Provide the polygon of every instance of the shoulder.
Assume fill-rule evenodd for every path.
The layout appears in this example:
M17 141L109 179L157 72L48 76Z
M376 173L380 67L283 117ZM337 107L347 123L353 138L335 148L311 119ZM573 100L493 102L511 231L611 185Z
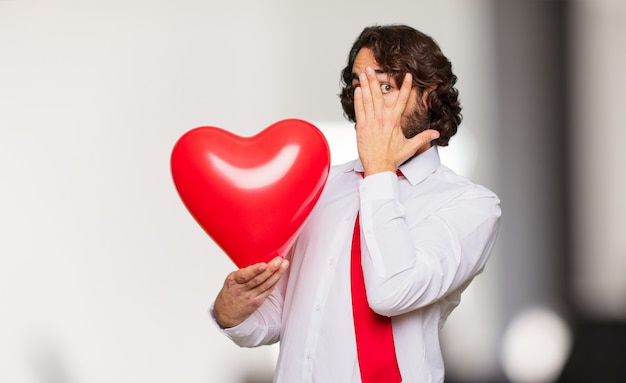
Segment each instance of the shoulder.
M425 181L434 187L448 190L452 193L468 194L477 197L489 197L498 199L497 195L491 190L485 186L474 182L466 177L458 174L444 165L440 165L438 169Z
M488 188L454 172L441 164L436 170L419 184L412 188L405 202L411 211L416 209L427 215L436 212L448 211L452 212L471 211L471 216L479 217L490 216L498 217L501 215L500 200L496 194Z
M356 159L345 163L331 166L327 182L332 182L346 174L351 172L355 169L355 165L359 161Z

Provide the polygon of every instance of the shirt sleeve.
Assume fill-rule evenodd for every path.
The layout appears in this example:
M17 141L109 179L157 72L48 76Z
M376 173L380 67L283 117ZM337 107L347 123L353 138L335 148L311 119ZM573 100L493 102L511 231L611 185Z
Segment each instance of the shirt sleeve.
M433 192L403 205L400 201L397 176L393 173L385 172L366 177L359 186L361 220L362 262L368 300L372 309L382 315L390 316L399 315L431 304L465 286L476 275L482 271L495 240L500 214L499 200L493 193L478 185L471 184Z

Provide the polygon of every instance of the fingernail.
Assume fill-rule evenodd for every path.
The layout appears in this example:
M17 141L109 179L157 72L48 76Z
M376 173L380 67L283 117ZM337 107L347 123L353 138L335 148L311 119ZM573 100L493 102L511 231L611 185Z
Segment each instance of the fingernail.
M435 132L431 133L431 140L433 140L438 139L440 135L439 134L438 132Z
M365 72L368 74L372 74L374 73L374 69L373 71L372 67L368 67L370 66L366 67Z
M282 262L282 258L278 258L274 260L274 265L278 267Z

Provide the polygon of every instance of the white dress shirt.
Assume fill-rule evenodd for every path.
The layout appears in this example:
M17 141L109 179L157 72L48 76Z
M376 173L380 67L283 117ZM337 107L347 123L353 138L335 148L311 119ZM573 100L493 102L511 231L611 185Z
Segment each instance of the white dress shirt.
M332 168L323 193L289 254L290 267L266 302L250 317L238 326L222 331L241 347L253 347L280 341L280 352L274 378L277 383L361 383L357 360L351 302L350 267L351 241L356 215L360 212L363 269L369 304L379 314L391 316L397 357L404 383L443 382L444 368L439 341L439 331L449 313L459 302L461 293L473 278L482 271L495 240L500 214L500 202L496 195L484 187L474 184L440 164L437 148L433 147L401 166L402 177L390 172L376 174L362 179L362 164L357 160Z

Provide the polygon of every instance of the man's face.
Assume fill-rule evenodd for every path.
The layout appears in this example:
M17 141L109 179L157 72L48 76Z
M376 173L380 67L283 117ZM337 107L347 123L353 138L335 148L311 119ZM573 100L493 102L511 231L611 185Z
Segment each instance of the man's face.
M383 98L386 106L392 105L399 95L399 88L394 78L388 73L383 70L376 60L370 48L361 48L355 58L352 70L352 87L360 87L358 75L365 72L366 67L371 67L375 70L383 94ZM407 104L402 116L402 127L405 137L410 138L428 128L428 119L426 113L425 108L421 107L424 103L418 106L418 94L417 89L413 87Z

